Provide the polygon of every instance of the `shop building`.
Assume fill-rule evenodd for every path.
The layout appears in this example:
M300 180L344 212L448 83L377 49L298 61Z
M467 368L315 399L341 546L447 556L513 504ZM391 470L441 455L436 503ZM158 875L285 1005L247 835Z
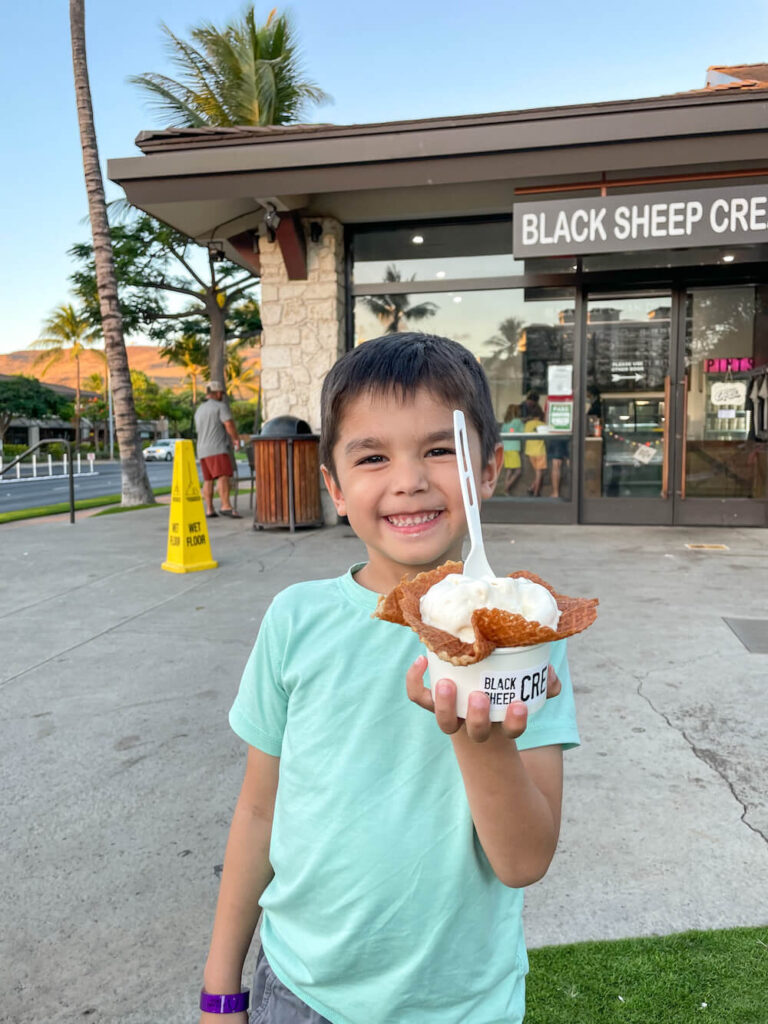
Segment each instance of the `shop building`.
M498 421L504 425L507 470L483 516L500 521L768 526L768 65L709 69L706 88L681 94L619 102L349 127L318 125L267 128L189 129L142 133L137 140L142 156L109 161L109 173L132 203L248 268L262 280L262 385L267 419L288 412L319 426L319 391L326 371L342 351L390 329L419 330L455 337L474 352L489 374ZM521 418L520 406L535 394L544 418ZM543 457L546 463L540 497L531 495Z

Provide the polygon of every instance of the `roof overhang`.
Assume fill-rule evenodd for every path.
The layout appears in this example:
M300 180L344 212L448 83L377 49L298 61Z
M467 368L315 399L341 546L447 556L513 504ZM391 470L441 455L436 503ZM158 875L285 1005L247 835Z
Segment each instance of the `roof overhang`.
M259 128L173 130L141 134L136 141L145 155L108 161L108 176L123 187L129 202L201 242L219 241L228 256L247 266L229 239L263 230L264 211L269 207L307 217L331 216L346 224L510 212L518 189L543 184L553 187L599 179L609 188L612 181L670 175L723 174L768 168L768 89L745 91L716 91L639 100L462 117L351 126L318 125Z

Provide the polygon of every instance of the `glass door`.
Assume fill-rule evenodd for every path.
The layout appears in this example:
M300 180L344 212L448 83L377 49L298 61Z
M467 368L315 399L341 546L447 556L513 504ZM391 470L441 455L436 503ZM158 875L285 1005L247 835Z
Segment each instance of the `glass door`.
M768 518L768 287L750 285L733 287L689 289L685 297L684 351L681 368L681 392L677 413L681 424L679 469L674 498L676 523L767 525Z
M674 503L671 499L674 459L671 441L672 394L673 304L671 292L593 295L587 299L585 342L586 377L585 431L582 479L582 521L599 523L672 523Z

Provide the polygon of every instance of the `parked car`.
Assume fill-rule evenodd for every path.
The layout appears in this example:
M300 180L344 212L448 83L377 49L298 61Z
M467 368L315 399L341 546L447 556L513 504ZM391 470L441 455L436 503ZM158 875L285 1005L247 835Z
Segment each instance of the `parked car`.
M158 439L142 451L145 461L172 461L174 457L176 443L180 438Z

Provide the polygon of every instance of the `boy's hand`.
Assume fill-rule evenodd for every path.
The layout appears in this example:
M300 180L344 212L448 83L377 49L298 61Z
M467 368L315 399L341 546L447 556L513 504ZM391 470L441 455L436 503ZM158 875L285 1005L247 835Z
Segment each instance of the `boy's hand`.
M510 704L501 723L490 723L490 704L487 695L481 691L475 691L470 695L467 718L463 720L456 715L456 685L449 678L439 679L435 685L435 694L424 686L423 677L427 664L426 656L419 656L406 674L407 691L409 699L424 709L434 713L439 727L445 733L450 735L455 733L464 725L469 738L476 742L484 742L490 737L492 725L499 725L503 733L510 739L517 739L524 731L527 724L527 709L525 703L518 701ZM560 693L561 685L558 676L550 664L548 672L547 699Z

